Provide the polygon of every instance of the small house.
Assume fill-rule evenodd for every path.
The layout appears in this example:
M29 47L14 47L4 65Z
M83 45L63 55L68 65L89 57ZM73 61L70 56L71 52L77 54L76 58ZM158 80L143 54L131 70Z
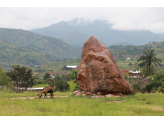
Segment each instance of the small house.
M130 58L128 58L125 60L130 60Z
M68 68L73 68L71 69L75 70L79 69L79 66L75 65L71 66L65 66Z
M136 76L136 77L140 76L140 71L129 71L129 76L134 76L132 77Z

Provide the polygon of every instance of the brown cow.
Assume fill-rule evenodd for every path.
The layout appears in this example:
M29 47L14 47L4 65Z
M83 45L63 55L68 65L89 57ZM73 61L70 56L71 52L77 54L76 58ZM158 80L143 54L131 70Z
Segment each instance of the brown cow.
M51 94L50 98L53 98L54 88L54 86L52 85L50 86L44 87L42 91L38 94L39 98L41 98L42 94L45 93L45 96L43 96L47 98L47 93L50 93Z

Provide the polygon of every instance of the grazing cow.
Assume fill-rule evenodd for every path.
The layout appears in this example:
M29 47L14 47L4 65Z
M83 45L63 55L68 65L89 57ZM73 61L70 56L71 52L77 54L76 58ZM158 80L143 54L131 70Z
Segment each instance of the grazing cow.
M51 94L50 98L53 98L54 88L54 86L52 85L50 86L44 87L42 91L38 94L39 98L41 98L42 94L45 93L45 96L43 96L47 98L47 93L50 93Z

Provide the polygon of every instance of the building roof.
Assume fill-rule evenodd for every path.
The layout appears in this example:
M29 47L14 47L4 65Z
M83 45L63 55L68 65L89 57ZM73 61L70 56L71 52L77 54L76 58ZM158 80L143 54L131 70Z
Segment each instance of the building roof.
M45 88L43 87L37 87L33 88L27 88L27 90L39 90Z
M129 73L140 73L140 71L129 71Z
M65 67L72 68L76 68L77 66L78 65L74 65L72 66L67 66Z

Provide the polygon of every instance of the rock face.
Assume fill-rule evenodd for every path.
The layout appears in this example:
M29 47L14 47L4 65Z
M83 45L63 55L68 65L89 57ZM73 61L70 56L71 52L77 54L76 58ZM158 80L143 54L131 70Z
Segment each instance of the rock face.
M79 88L84 91L94 93L100 92L103 94L110 94L119 93L126 94L130 94L134 93L134 91L132 85L128 83L125 79L121 69L120 69L107 48L93 36L92 36L85 42L81 55L81 62L79 72L78 71L77 81L79 85Z

